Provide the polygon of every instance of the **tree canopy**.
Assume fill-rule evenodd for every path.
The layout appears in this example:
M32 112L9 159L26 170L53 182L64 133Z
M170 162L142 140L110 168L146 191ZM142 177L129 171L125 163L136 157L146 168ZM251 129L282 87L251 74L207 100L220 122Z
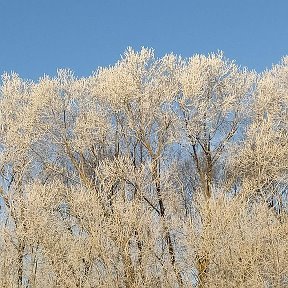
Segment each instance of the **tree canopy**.
M2 75L0 98L0 230L0 287L219 287L284 287L288 285L288 221L287 217L288 165L288 58L284 57L280 63L260 74L238 66L235 62L226 58L222 52L206 55L195 55L187 59L170 53L158 59L152 49L143 48L138 52L128 48L120 60L113 66L100 68L89 77L77 78L71 70L59 69L55 77L45 76L36 81L25 80L15 73Z

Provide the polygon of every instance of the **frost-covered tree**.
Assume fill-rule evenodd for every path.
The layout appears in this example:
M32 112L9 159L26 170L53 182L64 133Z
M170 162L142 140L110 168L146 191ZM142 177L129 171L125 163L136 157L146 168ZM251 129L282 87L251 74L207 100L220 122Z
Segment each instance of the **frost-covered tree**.
M115 65L99 69L89 77L79 79L69 70L58 70L56 77L45 76L34 82L22 79L15 73L2 75L0 99L0 198L1 203L0 226L0 287L283 287L287 286L288 261L287 240L287 166L288 160L287 133L288 78L287 59L260 74L240 67L220 53L207 55L195 55L187 60L171 53L157 59L153 50L144 48L137 52L129 48Z

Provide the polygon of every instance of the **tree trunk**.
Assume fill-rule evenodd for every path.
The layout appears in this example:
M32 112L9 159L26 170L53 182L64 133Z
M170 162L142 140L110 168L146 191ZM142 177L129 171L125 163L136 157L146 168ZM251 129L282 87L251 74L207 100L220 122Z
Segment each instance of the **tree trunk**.
M17 259L18 269L17 274L18 282L18 286L19 288L22 287L23 279L23 257L24 253L25 245L23 241L20 241L18 249L18 255Z
M171 235L169 229L166 224L165 217L165 209L161 191L160 176L160 169L158 169L158 161L156 157L152 157L152 180L155 184L158 201L159 206L160 210L160 216L162 221L163 221L165 233L165 238L168 246L168 250L170 257L170 261L171 263L179 285L181 288L183 285L183 281L181 275L177 270L175 258L175 252L172 241Z

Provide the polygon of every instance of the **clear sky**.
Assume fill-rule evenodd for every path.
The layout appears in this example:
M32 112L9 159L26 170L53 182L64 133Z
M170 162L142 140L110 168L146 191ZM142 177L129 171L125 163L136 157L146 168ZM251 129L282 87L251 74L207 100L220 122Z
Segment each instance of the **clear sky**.
M205 53L223 50L226 56L231 59L235 59L238 64L261 71L275 63L279 62L282 56L288 54L288 0L144 0L0 0L0 75L5 71L15 71L25 78L36 79L44 74L54 75L57 68L71 68L79 76L87 76L99 66L106 66L115 63L128 45L138 50L142 46L154 48L158 57L171 52L187 57L197 53Z

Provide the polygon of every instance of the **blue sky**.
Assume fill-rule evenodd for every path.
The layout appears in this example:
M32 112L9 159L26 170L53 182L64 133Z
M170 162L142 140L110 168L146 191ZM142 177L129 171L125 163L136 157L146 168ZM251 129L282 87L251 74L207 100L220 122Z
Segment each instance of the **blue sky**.
M228 58L235 59L238 64L261 71L275 63L288 53L288 0L150 0L0 0L0 75L5 71L15 71L25 78L36 79L44 74L54 75L57 68L71 68L79 76L87 76L99 66L106 66L115 63L128 45L138 50L142 46L154 48L158 57L171 52L187 57L197 53L206 53L222 50Z

